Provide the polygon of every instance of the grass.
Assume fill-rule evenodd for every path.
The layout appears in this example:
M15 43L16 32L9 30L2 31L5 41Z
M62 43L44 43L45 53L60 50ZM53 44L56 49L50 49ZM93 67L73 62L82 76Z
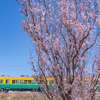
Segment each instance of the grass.
M0 93L0 100L48 100L45 95L44 95L40 93Z
M0 100L48 100L44 94L40 93L0 93ZM100 97L97 99L100 100Z

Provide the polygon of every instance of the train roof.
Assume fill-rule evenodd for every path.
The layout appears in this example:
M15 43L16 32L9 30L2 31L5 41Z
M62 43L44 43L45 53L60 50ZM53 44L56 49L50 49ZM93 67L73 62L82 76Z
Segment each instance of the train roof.
M20 77L13 77L16 78L33 78L28 76L30 75L20 75ZM8 78L6 77L10 78L14 78L9 75L1 75L1 77L6 78L4 77Z

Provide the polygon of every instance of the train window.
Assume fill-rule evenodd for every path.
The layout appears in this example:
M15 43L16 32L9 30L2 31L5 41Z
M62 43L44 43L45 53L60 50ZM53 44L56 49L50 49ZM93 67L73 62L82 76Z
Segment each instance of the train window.
M15 80L12 80L12 84L15 84Z
M32 84L35 84L35 80L32 80Z
M28 80L28 84L31 84L31 80Z
M36 84L39 84L37 81Z
M10 80L6 80L6 84L9 84L10 82Z
M27 80L24 80L24 84L27 84Z
M0 83L3 83L3 80L0 80Z
M19 84L19 80L16 80L16 83Z
M52 80L50 80L50 84L53 84L55 82Z
M20 80L20 84L23 84L23 80Z
M84 81L84 84L86 84L86 81Z
M43 80L40 80L40 84L43 84Z

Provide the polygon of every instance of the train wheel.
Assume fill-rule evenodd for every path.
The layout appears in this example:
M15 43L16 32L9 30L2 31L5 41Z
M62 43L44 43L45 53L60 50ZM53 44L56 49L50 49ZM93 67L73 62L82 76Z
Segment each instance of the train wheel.
M2 89L0 89L0 92L4 90Z
M34 88L33 90L32 88L31 92L35 92Z
M38 89L38 92L42 92L41 89Z
M38 89L36 89L35 92L38 92Z
M4 89L3 92L8 93L8 90L6 89Z

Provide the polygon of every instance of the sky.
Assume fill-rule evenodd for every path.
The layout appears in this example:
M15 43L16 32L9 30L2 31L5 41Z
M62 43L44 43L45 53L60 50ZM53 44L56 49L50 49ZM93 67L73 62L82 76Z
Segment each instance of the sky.
M30 36L21 29L21 22L24 18L21 14L20 9L19 11L20 6L19 5L16 1L17 0L0 0L0 76L3 75L8 75L16 77L16 76L19 77L21 75L27 75L32 76L33 74L32 68L27 62L31 61L30 60L30 50L35 49L32 46L31 42L27 42L27 40L31 39Z
M32 76L33 74L32 67L26 62L30 62L30 50L34 49L33 50L34 58L35 60L36 56L34 51L36 49L32 46L31 42L26 41L31 39L29 35L24 32L21 28L21 23L24 18L21 14L20 10L19 9L20 7L16 0L0 0L0 75L8 75L16 77L16 76L19 77L21 75L27 75ZM90 63L87 65L90 66ZM91 58L92 60L92 57Z

